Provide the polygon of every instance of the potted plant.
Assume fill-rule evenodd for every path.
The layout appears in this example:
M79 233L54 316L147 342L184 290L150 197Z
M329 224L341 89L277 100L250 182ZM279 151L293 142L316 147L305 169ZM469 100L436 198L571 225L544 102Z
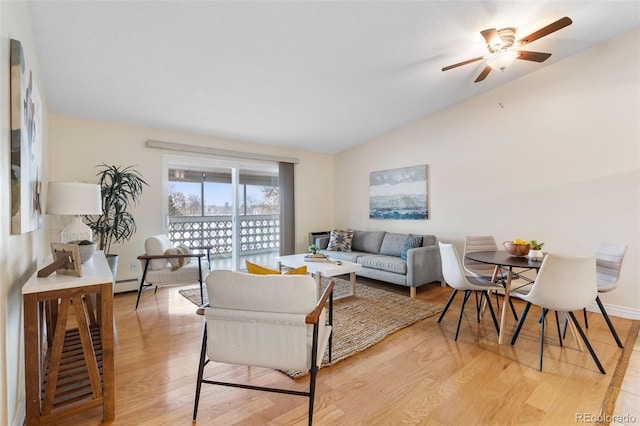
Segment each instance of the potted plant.
M528 254L528 257L532 260L536 261L540 261L543 259L543 255L541 250L544 245L544 243L537 242L536 240L532 240L529 242L530 246L530 250Z
M98 173L102 202L102 214L98 216L86 216L87 224L92 230L99 250L103 250L111 267L115 282L118 260L117 255L111 253L112 244L126 242L133 236L136 230L136 224L134 216L127 210L133 205L138 203L144 185L148 185L134 166L121 167L113 165L100 164Z

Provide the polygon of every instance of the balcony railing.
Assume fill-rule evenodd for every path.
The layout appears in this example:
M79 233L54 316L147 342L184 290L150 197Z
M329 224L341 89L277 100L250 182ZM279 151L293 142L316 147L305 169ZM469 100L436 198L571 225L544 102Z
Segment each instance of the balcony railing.
M230 257L232 252L233 237L231 216L186 216L182 217L170 217L169 236L174 243L182 243L188 246L196 246L205 245L212 246L210 253L213 258ZM280 224L279 215L242 215L238 217L239 237L239 255L247 255L274 252L278 253L280 242Z

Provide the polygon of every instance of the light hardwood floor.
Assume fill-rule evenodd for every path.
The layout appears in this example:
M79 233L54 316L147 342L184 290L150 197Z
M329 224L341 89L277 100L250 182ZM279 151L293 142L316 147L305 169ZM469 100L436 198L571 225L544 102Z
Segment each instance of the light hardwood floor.
M440 325L434 315L392 335L368 350L319 372L315 402L314 425L385 425L408 424L433 425L483 425L506 424L560 425L575 424L579 414L598 415L623 350L618 348L600 314L590 313L588 336L608 374L600 374L587 351L581 352L569 335L563 348L559 348L554 322L548 323L543 373L538 372L539 310L533 307L516 345L498 345L496 333L488 314L479 325L476 321L472 300L468 303L458 341L453 340L460 303L457 299ZM179 286L144 292L138 311L134 311L136 293L117 294L114 303L116 334L116 413L114 425L191 425L197 367L202 334L202 317L195 315L195 306L178 294ZM203 385L197 424L208 425L277 425L306 424L307 398L223 387ZM209 365L209 376L249 381L254 384L304 389L308 379L293 380L281 373L265 369L222 365ZM418 289L418 299L444 305L452 289L428 284ZM95 410L75 416L59 425L100 425L101 411ZM631 320L612 318L623 342L634 328ZM378 287L408 295L408 290L396 286L373 283ZM511 336L516 321L509 315L507 336ZM524 305L516 301L518 310Z

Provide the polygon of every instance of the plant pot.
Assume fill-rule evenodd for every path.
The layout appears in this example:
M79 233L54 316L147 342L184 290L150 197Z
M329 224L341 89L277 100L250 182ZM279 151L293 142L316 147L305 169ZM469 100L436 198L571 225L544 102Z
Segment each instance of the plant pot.
M528 258L533 261L542 261L543 259L543 254L541 250L530 250L528 254Z
M75 241L69 241L68 244L74 244L78 245L78 248L81 260L81 265L88 261L92 257L95 252L96 248L96 243L88 240L77 240Z
M106 254L106 259L112 272L113 277L112 292L115 293L115 288L116 280L118 265L118 260L119 258L117 254L108 254L107 256Z

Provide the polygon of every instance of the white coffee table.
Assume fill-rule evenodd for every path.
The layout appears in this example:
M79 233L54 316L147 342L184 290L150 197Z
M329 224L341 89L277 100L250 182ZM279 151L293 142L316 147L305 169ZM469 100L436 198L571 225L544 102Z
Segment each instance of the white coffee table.
M314 276L318 287L318 298L320 297L322 289L322 277L332 277L349 273L352 292L347 296L352 296L356 294L356 272L362 269L360 264L346 261L330 260L329 262L305 261L306 254L296 254L294 255L289 255L276 257L279 269L283 266L291 268L297 268L303 266L307 266L307 271Z

